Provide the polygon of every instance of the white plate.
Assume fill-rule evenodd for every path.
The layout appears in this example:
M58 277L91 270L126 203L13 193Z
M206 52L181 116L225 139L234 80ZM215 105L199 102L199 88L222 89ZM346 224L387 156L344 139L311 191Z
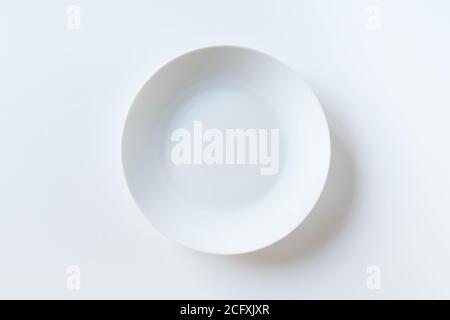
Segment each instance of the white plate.
M291 69L272 57L257 51L239 47L219 46L200 49L184 54L166 64L149 79L135 99L128 114L123 132L122 151L123 168L130 191L141 210L160 232L188 247L204 252L220 254L235 254L248 252L263 248L281 239L298 226L313 208L325 184L330 160L330 143L328 126L319 102L309 86ZM231 130L240 129L251 137L243 141L246 154L238 153L244 149L232 148ZM242 156L240 165L230 151L234 149L236 156ZM190 150L186 133L192 137ZM279 151L277 151L275 141L279 141ZM250 151L256 158L251 161ZM185 134L181 139L180 131Z

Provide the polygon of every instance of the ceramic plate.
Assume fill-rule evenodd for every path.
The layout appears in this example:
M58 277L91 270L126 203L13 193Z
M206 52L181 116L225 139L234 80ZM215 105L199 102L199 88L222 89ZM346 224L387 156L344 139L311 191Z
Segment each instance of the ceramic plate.
M123 167L129 190L142 212L160 232L186 246L204 252L220 254L235 254L248 252L263 248L281 239L297 227L313 208L325 184L330 160L330 140L326 119L316 96L307 84L290 68L269 55L253 50L239 47L219 46L200 49L184 54L164 65L148 80L136 97L129 111L124 128L122 146Z

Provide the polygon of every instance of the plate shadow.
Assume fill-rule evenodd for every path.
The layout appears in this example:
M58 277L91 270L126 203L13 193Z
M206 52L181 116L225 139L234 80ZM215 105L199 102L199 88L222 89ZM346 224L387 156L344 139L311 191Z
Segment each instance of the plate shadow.
M251 253L233 256L239 263L256 264L283 264L306 258L316 253L334 238L340 231L348 219L355 191L356 174L352 156L343 141L330 126L331 150L331 157L329 173L327 181L323 191L315 207L302 223L299 227L298 227L286 237L273 245Z

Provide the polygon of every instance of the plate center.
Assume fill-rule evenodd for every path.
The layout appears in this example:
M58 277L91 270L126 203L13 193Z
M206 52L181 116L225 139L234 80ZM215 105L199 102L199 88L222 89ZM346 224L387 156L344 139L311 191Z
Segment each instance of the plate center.
M266 194L272 187L276 179L280 165L280 148L281 148L279 127L273 109L263 98L250 88L237 82L224 80L211 80L205 83L200 83L192 86L176 97L170 108L168 123L161 137L164 148L164 164L167 176L177 195L184 198L199 209L222 211L232 210L250 204Z

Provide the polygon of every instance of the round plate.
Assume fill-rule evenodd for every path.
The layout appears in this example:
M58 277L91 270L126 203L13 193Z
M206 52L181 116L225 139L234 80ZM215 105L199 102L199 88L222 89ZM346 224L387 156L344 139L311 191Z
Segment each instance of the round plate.
M220 254L238 254L260 249L281 239L298 226L313 208L325 184L330 160L330 140L327 122L318 100L310 88L293 70L267 54L241 47L219 46L200 49L182 55L163 66L148 80L135 99L128 114L123 132L122 151L123 168L131 194L142 211L160 232L188 247L204 252Z

